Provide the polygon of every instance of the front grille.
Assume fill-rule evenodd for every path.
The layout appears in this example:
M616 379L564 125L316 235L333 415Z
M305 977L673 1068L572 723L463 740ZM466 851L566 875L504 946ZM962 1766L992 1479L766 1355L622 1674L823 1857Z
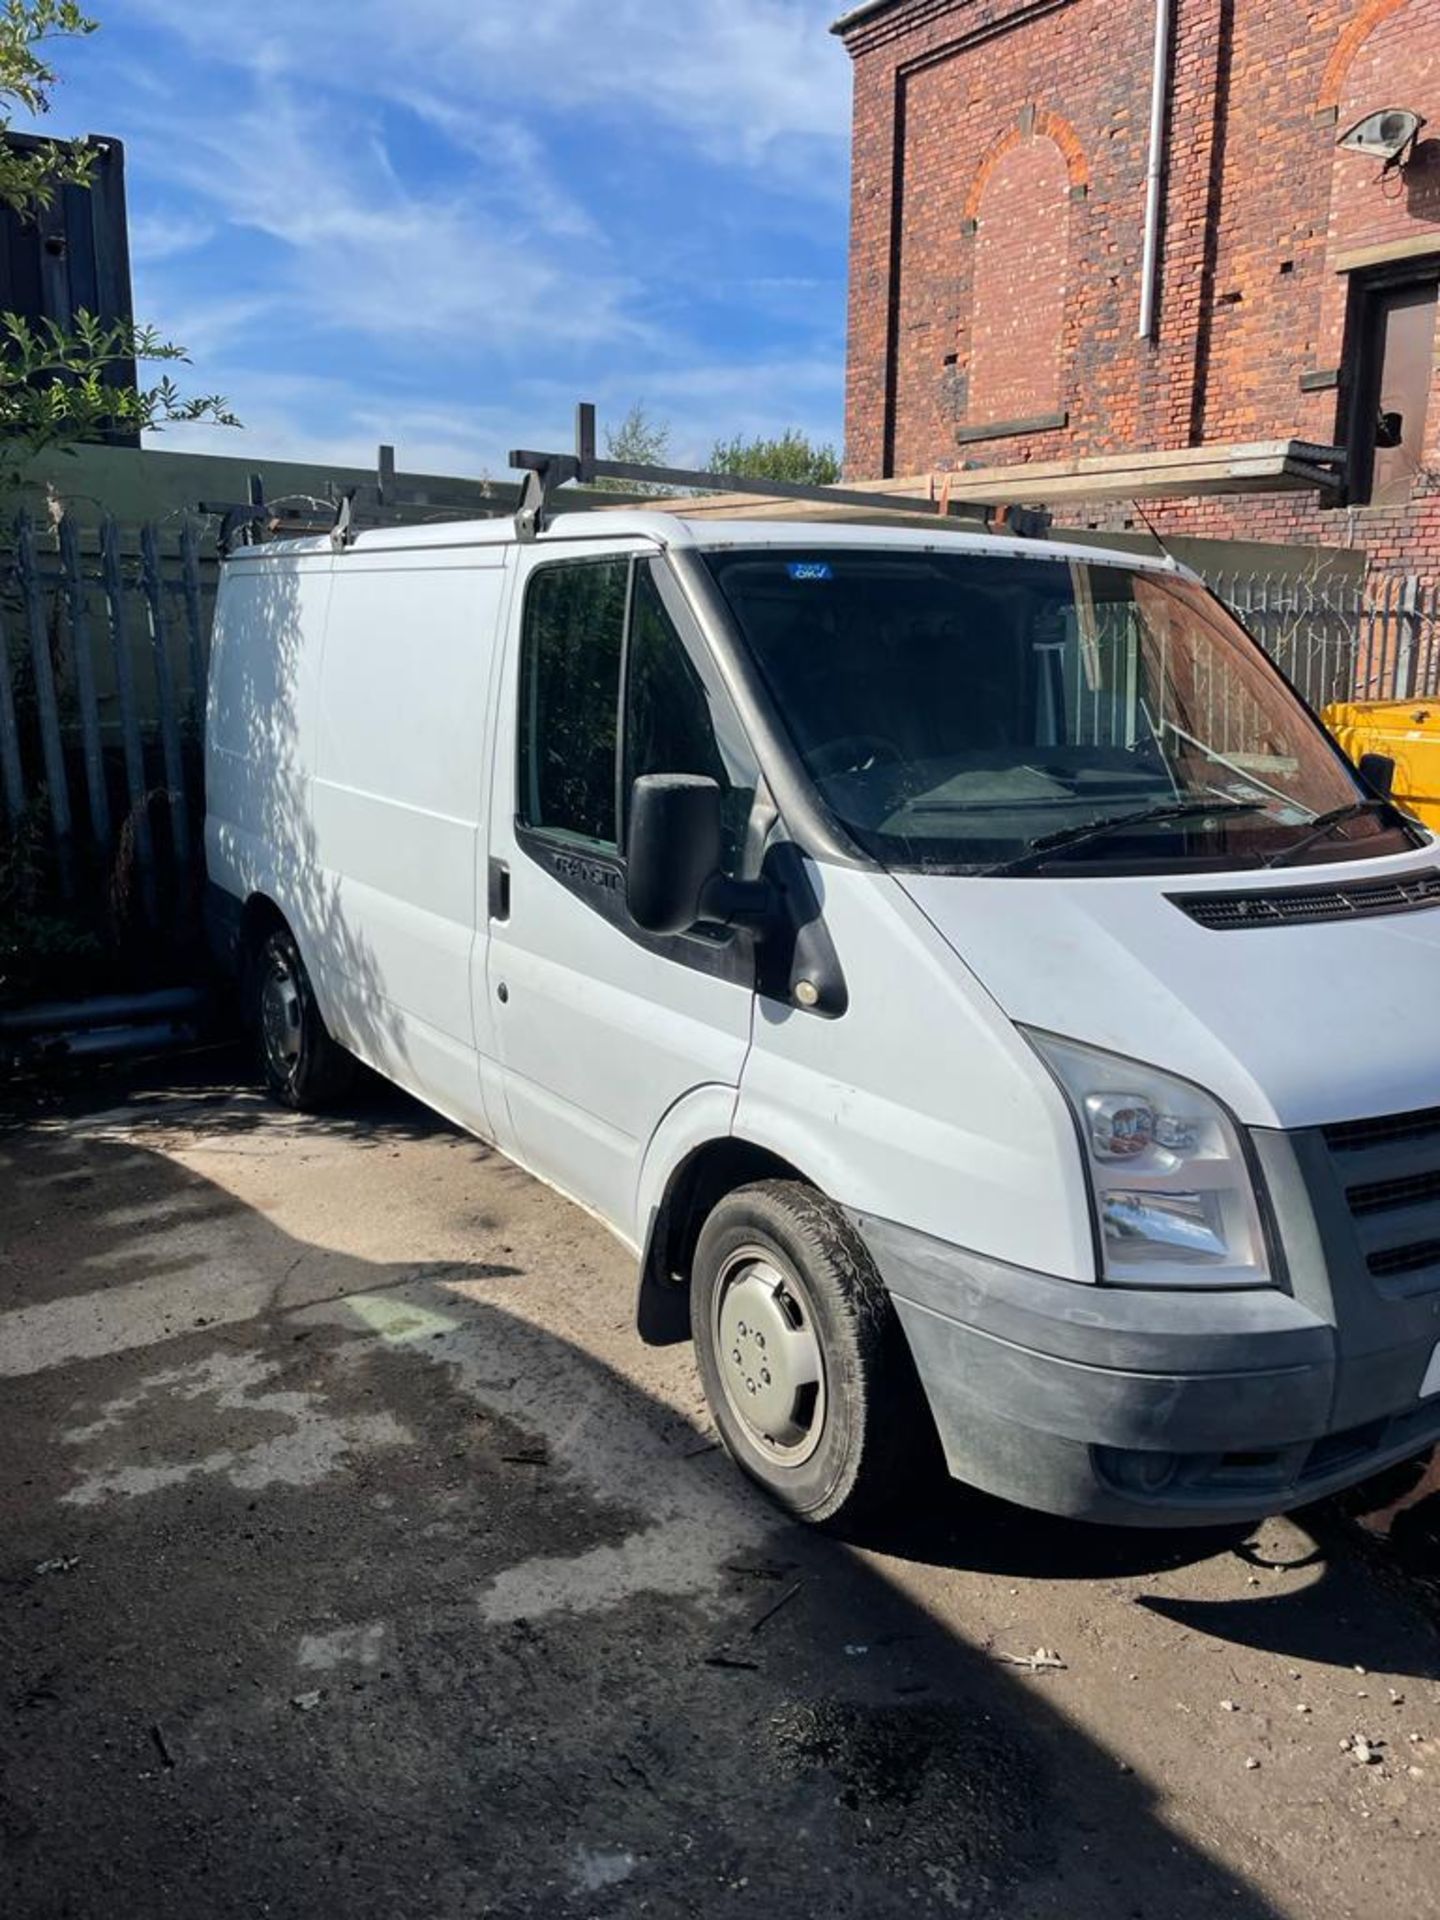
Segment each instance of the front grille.
M1412 1205L1440 1196L1440 1170L1369 1183L1350 1188L1346 1194L1351 1213L1359 1215Z
M1387 1143L1395 1143L1434 1136L1440 1139L1440 1108L1430 1108L1402 1114L1329 1125L1324 1130L1326 1144L1334 1151L1354 1150Z
M1440 1237L1382 1250L1370 1255L1367 1262L1372 1272L1380 1277L1418 1272L1440 1265Z
M1440 1107L1333 1125L1322 1130L1353 1223L1359 1248L1372 1277L1396 1284L1400 1291L1414 1291L1418 1285L1440 1284Z
M1167 898L1197 923L1212 930L1246 930L1287 925L1308 924L1414 911L1440 906L1440 871L1432 868L1380 880L1355 881L1290 888L1171 895Z

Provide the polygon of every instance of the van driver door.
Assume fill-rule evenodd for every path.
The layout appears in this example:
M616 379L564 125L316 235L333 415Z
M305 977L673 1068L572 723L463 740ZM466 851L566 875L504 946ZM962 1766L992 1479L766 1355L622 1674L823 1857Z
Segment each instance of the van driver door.
M744 937L717 932L658 938L638 930L626 911L624 849L629 787L642 773L669 772L713 776L722 789L728 867L739 866L757 773L742 729L665 563L651 554L585 545L523 548L500 692L492 806L488 982L509 1131L517 1158L636 1239L635 1198L643 1156L656 1126L675 1104L699 1087L737 1089L750 1038L754 993L752 960Z

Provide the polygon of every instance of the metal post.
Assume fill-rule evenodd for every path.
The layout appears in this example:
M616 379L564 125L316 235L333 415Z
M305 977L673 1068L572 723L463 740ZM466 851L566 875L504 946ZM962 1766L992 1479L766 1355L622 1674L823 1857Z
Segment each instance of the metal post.
M96 694L89 619L75 527L68 513L60 522L59 541L82 732L89 810L94 837L102 849L108 845L112 832Z
M72 847L73 827L53 667L41 595L39 570L30 518L24 511L16 519L16 544L22 592L28 625L42 752L53 833L58 855L62 890L68 898L73 890Z
M199 565L198 542L193 521L186 517L181 534L181 558L190 673L192 718L198 733L203 731L207 691L206 639L203 619Z
M135 853L145 914L152 925L156 916L155 861L147 804L147 785L135 694L133 669L125 626L124 593L118 529L112 517L106 517L101 530L102 570L122 732L126 778Z
M188 869L190 857L189 819L172 678L167 649L161 572L154 525L147 522L141 529L141 575L150 632L168 800L171 816L175 860L182 875Z
M1383 576L1381 584L1382 618L1382 644L1380 677L1375 696L1379 698L1396 697L1397 682L1395 672L1394 645L1396 634L1395 610L1394 606L1396 581L1394 576Z
M1411 698L1415 690L1415 644L1418 610L1419 582L1417 576L1406 576L1400 587L1399 628L1395 698Z
M1357 644L1351 684L1348 697L1369 698L1374 682L1374 648L1375 636L1372 606L1362 581L1358 588L1355 599L1355 613Z
M593 403L579 402L576 409L576 456L579 468L579 479L583 482L591 479L597 455L596 424L596 410Z
M7 812L12 826L17 824L24 810L25 798L21 751L11 683L9 649L2 611L0 611L0 764Z
M1169 89L1172 0L1155 0L1152 60L1152 79L1146 197L1142 243L1141 298L1138 337L1147 341L1155 335L1157 317L1160 258L1159 243L1162 208L1167 95Z

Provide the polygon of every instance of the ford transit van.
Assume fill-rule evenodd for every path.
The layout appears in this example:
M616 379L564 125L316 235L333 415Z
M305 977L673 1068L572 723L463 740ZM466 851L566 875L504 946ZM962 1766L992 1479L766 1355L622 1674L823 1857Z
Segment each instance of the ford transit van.
M1440 1438L1440 861L1430 835L1356 775L1293 690L1227 612L1182 568L1073 545L881 526L718 520L628 510L560 516L529 540L508 520L389 530L239 549L223 566L209 691L206 840L214 930L237 967L271 1088L299 1108L338 1098L358 1059L595 1213L637 1256L640 1335L692 1342L716 1426L737 1462L796 1515L828 1521L885 1498L936 1438L955 1477L1049 1512L1152 1525L1247 1520L1343 1487Z

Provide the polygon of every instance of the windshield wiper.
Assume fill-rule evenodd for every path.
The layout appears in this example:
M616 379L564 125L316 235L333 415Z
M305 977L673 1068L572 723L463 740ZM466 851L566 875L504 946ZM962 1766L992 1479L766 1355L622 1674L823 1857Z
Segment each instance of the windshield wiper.
M1220 813L1250 813L1267 810L1263 802L1213 798L1206 801L1197 799L1104 816L1058 830L1033 841L1022 854L983 870L987 876L1015 874L1044 864L1053 853L1128 827Z
M1262 864L1268 867L1288 864L1297 856L1344 822L1361 817L1372 812L1387 813L1391 811L1391 802L1377 796L1357 800L1331 809L1314 817L1301 838L1273 855Z

